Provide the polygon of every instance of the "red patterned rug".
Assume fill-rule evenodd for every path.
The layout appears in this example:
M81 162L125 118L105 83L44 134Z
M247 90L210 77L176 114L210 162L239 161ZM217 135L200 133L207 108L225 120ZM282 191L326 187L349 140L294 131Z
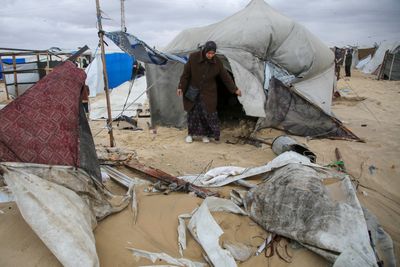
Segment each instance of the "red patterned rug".
M0 162L19 162L36 163L52 165L60 165L79 166L79 118L80 92L86 78L85 72L77 67L71 62L68 61L56 67L53 71L0 111Z

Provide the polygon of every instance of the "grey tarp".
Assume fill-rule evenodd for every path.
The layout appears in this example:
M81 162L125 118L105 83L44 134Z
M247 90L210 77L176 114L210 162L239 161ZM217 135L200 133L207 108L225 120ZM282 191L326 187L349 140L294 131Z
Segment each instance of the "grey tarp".
M267 181L250 190L246 198L247 207L251 218L267 230L297 241L303 245L333 262L340 256L353 255L357 254L357 264L353 265L348 261L344 266L376 266L376 261L374 253L370 245L368 231L363 212L352 185L350 179L347 175L331 170L314 166L308 166L296 163L291 163L269 173L266 177Z
M359 139L351 131L346 128L335 118L321 111L321 109L315 105L309 102L297 92L287 87L280 81L272 77L269 88L268 99L266 105L266 117L259 119L256 127L257 129L269 127L281 129L295 135L315 137L341 137L351 139Z
M330 114L332 91L334 85L333 62L333 52L317 38L301 25L282 15L273 9L262 0L253 0L241 11L217 23L202 27L184 30L165 48L165 52L182 56L186 56L208 40L214 40L218 46L217 54L227 59L236 84L242 91L242 96L238 98L247 116L266 117L265 104L267 100L263 87L266 62L271 62L283 68L296 77L293 83L294 89L306 99L321 108L323 112ZM153 124L175 126L180 127L185 126L185 114L183 110L182 99L175 94L183 67L182 63L168 62L165 66L146 65L149 93Z
M383 63L383 71L382 76L381 78L389 80L400 80L400 51L396 52L398 53L387 53L387 55L384 62Z

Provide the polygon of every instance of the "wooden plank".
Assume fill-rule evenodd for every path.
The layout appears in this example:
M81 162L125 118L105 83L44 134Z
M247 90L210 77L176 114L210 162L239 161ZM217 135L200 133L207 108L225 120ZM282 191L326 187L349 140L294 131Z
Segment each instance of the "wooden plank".
M124 165L129 168L150 176L158 180L168 184L176 184L179 191L190 192L194 192L198 197L205 198L209 196L218 196L218 193L209 190L204 188L199 187L183 180L162 171L158 169L148 166L146 166L136 161L130 161L124 164Z
M115 145L113 133L112 122L111 105L109 93L108 80L106 65L105 53L104 42L104 32L102 27L101 14L100 5L99 0L96 0L96 10L97 18L98 30L99 30L98 34L100 43L101 51L101 56L103 68L104 89L106 97L107 111L108 115L107 122L107 128L109 129L110 145L112 147L116 146Z

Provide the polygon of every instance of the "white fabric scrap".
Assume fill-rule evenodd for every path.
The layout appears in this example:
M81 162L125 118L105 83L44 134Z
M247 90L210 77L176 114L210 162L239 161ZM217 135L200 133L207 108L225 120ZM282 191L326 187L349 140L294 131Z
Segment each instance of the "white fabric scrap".
M237 214L246 215L247 217L247 213L237 205L230 200L214 197L207 197L203 202L204 205L207 205L209 211L218 212L223 212L221 211L229 212ZM178 235L178 242L179 252L181 256L183 256L183 252L186 248L186 226L185 219L190 219L195 212L196 214L197 208L192 211L192 214L183 214L178 216L178 229L177 227Z
M178 259L171 256L165 253L155 253L137 249L133 248L127 248L127 249L132 251L132 252L135 257L141 258L143 257L148 259L154 263L159 259L164 261L170 264L172 264L176 266L197 267L203 267L208 266L204 263L198 262L194 262L190 260L184 258L180 258Z
M178 216L178 229L177 227L178 235L178 242L179 252L182 257L183 255L183 249L184 251L187 247L186 238L186 226L185 219L187 219L191 218L191 214L183 214Z
M311 163L310 159L293 151L288 151L281 154L267 164L258 167L248 168L244 168L232 166L228 166L215 168L203 175L190 175L178 177L197 186L204 187L218 187L226 185L236 181L252 177L266 173L270 171L284 166L291 163L298 163L309 166L319 167L319 165Z
M205 174L203 179L202 182L204 185L214 184L225 179L230 176L233 176L242 174L246 169L241 167L229 166L222 166L224 167L219 167L212 169Z
M222 229L221 229L212 216L207 206L207 202L203 202L203 203L197 210L193 215L188 225L189 230L193 236L202 247L206 253L208 257L214 266L225 266L229 267L233 266L237 266L235 261L231 253L227 250L221 248L219 244L219 238L223 233Z

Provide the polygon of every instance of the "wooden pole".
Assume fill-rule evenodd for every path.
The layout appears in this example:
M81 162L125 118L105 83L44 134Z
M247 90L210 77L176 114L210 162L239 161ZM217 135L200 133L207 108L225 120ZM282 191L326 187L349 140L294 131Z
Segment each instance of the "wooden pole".
M111 107L110 101L108 83L108 79L106 65L105 53L104 44L104 33L102 27L101 16L99 0L96 0L97 19L99 32L98 35L99 35L101 51L101 56L103 68L104 88L106 96L107 109L108 117L107 122L107 126L109 130L110 142L110 146L114 148L114 141L112 123Z
M395 58L396 53L393 53L392 56L392 60L389 73L389 78L387 79L391 80L392 70Z
M38 53L36 54L37 62L37 67L38 71L37 72L39 81L40 79L40 66L39 68L40 60L40 53Z
M47 62L46 69L46 76L49 72L49 68L50 70L49 63L49 55L50 54L46 53L46 58Z
M6 75L3 73L3 78L5 86L6 93L7 99L8 100L10 99L9 94L7 87ZM0 57L0 63L3 71L5 70L4 67L4 66L1 56Z
M14 79L14 85L16 96L17 97L19 96L18 87L17 70L16 62L16 58L14 54L12 57L13 63Z
M122 32L126 32L125 19L125 12L124 1L126 0L121 0L121 30Z

